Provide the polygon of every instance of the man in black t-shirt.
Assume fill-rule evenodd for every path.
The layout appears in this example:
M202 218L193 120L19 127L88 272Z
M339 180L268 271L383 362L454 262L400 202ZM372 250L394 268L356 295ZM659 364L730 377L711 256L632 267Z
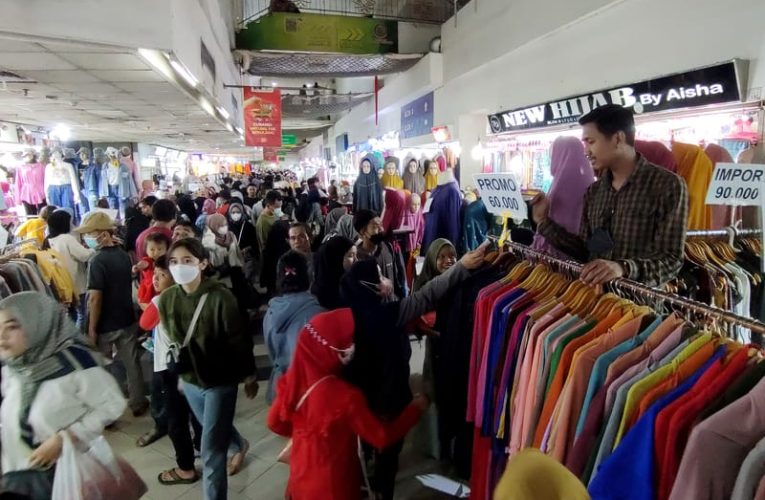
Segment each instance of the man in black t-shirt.
M145 396L144 380L140 366L140 349L138 343L138 329L132 297L132 263L127 253L118 246L113 237L114 224L109 216L101 212L93 212L85 218L82 224L76 231L82 234L87 247L98 250L89 262L88 273L88 336L110 360L113 349L127 371L129 404L134 416L140 416L147 412L149 404Z

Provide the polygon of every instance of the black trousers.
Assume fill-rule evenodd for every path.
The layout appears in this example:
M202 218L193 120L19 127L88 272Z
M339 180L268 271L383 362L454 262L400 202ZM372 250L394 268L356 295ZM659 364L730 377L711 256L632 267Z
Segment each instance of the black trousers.
M392 500L394 495L395 483L399 465L399 456L403 448L404 441L402 440L381 451L375 450L367 443L363 443L365 455L373 458L374 462L374 474L371 480L371 486L378 495L384 500Z
M167 370L157 373L161 375L162 389L165 396L165 411L167 419L167 429L168 435L172 442L176 453L176 461L179 468L185 471L194 470L194 450L201 448L201 436L202 430L201 426L193 414L184 395L178 389L178 377ZM191 434L192 427L194 432L193 440Z
M46 204L45 202L38 204L31 204L22 201L22 203L25 209L26 215L38 215L40 210L47 205Z

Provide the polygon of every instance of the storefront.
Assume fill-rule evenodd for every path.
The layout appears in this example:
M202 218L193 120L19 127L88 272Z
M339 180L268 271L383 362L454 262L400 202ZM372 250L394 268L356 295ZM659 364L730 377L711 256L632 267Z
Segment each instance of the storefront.
M661 141L669 147L673 141L702 146L717 144L725 148L735 160L739 153L761 138L762 105L760 101L747 102L744 89L747 78L747 61L735 60L724 63L586 94L490 115L488 119L491 135L472 153L482 159L484 172L511 172L516 174L524 188L548 189L551 181L549 149L555 138L561 135L579 135L578 119L595 107L606 104L619 104L635 110L638 140Z

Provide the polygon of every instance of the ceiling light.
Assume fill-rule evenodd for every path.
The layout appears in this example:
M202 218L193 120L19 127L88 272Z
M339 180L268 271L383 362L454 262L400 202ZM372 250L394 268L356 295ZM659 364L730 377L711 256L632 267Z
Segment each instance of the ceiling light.
M271 86L275 88L276 86L277 88L277 82L273 82L272 81Z
M174 79L173 71L169 65L167 57L163 52L151 49L139 48L138 53L141 57L155 69L161 73L166 79L170 80Z
M244 132L243 128L239 127L236 127L236 130L239 135L244 136Z
M190 85L195 88L198 84L198 80L179 62L171 58L170 64L176 72L178 74Z
M225 126L230 132L234 132L234 128L230 123L226 122Z
M202 97L201 96L200 101L201 107L207 112L215 118L216 114L215 110L208 100L206 98Z
M50 133L51 137L56 138L60 140L65 142L69 139L71 135L71 131L69 127L63 124L57 124Z
M225 118L228 119L230 116L229 112L223 107L222 106L218 106L217 109L220 114Z

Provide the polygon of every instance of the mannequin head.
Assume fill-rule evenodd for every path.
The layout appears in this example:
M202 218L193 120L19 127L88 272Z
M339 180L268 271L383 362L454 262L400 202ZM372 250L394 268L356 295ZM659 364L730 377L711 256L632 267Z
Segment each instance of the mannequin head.
M117 162L118 158L118 151L115 147L110 147L106 149L106 154L109 160L113 163Z
M89 148L83 147L82 147L78 150L78 154L81 161L86 164L89 163L90 159L90 152Z
M409 161L408 166L408 171L413 174L417 172L418 168L418 164L416 160L413 159Z
M387 162L384 169L386 174L390 176L393 176L398 174L397 169L395 163L391 162L388 163Z
M361 169L363 174L368 174L370 173L372 169L372 165L370 161L368 159L364 159L361 164Z
M51 161L53 164L57 164L62 162L63 160L63 155L62 151L57 149L58 150L54 150L51 156Z
M419 212L421 205L421 197L418 195L414 194L410 196L410 203L409 208L411 213L415 214Z
M428 169L428 173L431 175L438 175L440 171L439 168L438 163L432 160L429 164Z
M130 157L132 153L129 147L125 146L124 146L120 149L121 155L121 156L126 157Z
M23 157L26 162L31 164L36 162L37 156L35 150L30 148L30 149L25 150Z
M385 171L384 169L378 169L377 171L377 175L379 179L382 179L383 175L384 175Z

